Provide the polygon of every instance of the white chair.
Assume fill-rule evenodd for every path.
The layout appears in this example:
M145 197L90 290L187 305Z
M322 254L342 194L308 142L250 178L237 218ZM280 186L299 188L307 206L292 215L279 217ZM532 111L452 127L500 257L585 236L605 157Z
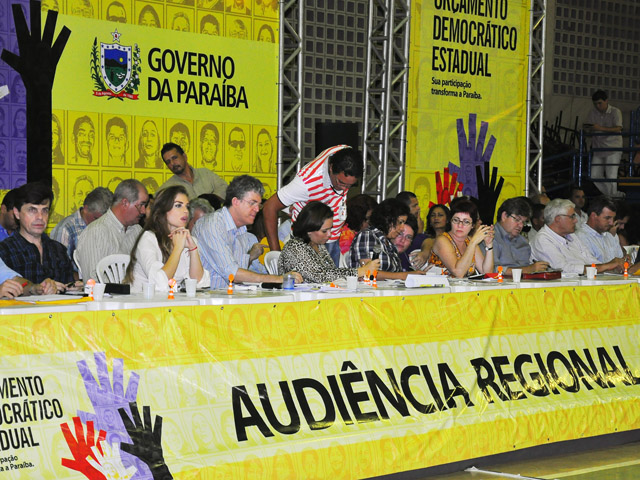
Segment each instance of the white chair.
M126 271L126 270L130 262L130 256L125 254L112 254L114 255L109 255L101 259L98 263L96 268L98 279L100 283L123 283Z
M278 274L278 260L281 253L280 251L270 251L265 254L264 260L266 268L269 274L276 275Z
M78 256L78 251L79 250L75 249L72 256L73 258L73 260L77 268L78 274L79 279L81 280L83 279L79 261Z

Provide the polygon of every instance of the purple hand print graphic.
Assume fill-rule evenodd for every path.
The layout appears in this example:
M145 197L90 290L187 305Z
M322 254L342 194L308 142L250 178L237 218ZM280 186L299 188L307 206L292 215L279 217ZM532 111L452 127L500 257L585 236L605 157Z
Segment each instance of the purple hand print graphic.
M481 122L480 132L476 143L476 113L470 113L468 123L468 142L462 118L457 119L457 130L459 154L459 166L449 162L449 169L450 173L458 173L458 182L463 183L463 194L472 196L477 198L478 194L476 175L476 165L484 169L484 164L490 161L496 142L496 138L492 135L489 140L485 150L485 142L489 124L486 122Z

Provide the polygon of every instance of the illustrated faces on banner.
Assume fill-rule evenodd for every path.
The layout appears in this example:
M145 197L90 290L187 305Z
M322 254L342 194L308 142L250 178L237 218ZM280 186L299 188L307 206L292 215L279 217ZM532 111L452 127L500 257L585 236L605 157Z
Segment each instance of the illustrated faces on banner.
M94 18L94 13L95 11L94 6L95 0L67 0L67 12L72 15L79 16L87 18Z
M178 145L183 149L185 153L189 153L190 150L191 138L190 128L183 122L178 122L173 125L170 129L169 134L169 141Z
M65 163L64 148L64 131L62 123L60 118L56 114L52 114L52 163L58 165Z
M221 11L223 10L224 0L197 0L197 4L198 8L203 9L205 9Z
M185 9L177 7L171 7L167 6L167 19L168 27L175 31L190 32L195 31L192 27L194 24L194 13L192 9Z
M249 33L250 25L249 20L237 17L233 17L229 16L226 20L226 35L231 38L240 39L246 40L250 38L250 31Z
M97 172L88 173L84 173L84 171L70 171L68 174L68 179L67 186L72 186L70 202L73 206L72 212L76 210L82 206L86 197L98 184Z
M94 120L95 114L90 115L82 115L75 118L73 125L73 129L71 133L71 143L73 151L67 164L74 165L87 165L98 164L97 159L94 163L94 150L96 134L95 131L95 124L98 123Z
M104 18L108 21L119 23L127 23L128 15L127 10L124 4L117 0L115 0L108 3L105 11Z
M149 3L147 5L143 2L136 2L136 10L138 13L138 20L137 24L141 26L145 26L157 28L161 28L162 24L161 19L158 13L157 9L160 8L158 5Z
M212 169L218 165L217 159L219 150L220 130L214 123L206 123L200 128L199 137L199 142L200 166Z
M258 30L255 36L255 40L262 42L275 43L275 38L274 27L268 23L257 22L255 30Z
M274 18L278 18L278 8L279 4L278 0L255 0L254 7L254 14L257 16L262 16Z
M243 171L248 171L248 167L247 163L248 157L247 147L248 129L246 126L233 126L230 130L227 139L227 145L225 159L225 170L238 172Z
M135 163L135 168L154 168L158 169L162 168L163 164L160 154L162 143L160 136L160 128L162 125L161 120L147 119L146 120L138 118L136 120L137 123L142 122L139 132L138 141L138 158Z
M254 126L254 131L257 130L257 134L255 136L255 158L254 173L271 173L275 172L275 145L273 140L274 136L273 128L259 127Z
M251 15L250 0L227 0L225 10L227 12L239 14L244 15Z
M106 145L107 154L103 164L106 166L116 166L121 167L126 166L130 166L131 162L128 154L129 150L129 127L122 117L112 117L107 120L105 126L104 137Z
M222 16L219 16L211 14L206 14L201 17L199 24L200 26L199 33L203 34L215 36L219 36L221 32Z

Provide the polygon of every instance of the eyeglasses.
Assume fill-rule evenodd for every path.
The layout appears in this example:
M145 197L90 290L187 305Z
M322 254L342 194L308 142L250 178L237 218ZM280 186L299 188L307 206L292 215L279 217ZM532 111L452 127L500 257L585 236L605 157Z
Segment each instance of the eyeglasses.
M149 207L148 206L149 202L148 201L143 203L133 204L133 205L140 214L145 210Z
M527 219L519 218L512 214L508 216L517 223L524 225L527 221Z
M233 148L240 148L244 149L245 147L245 141L233 140L229 142L229 145Z
M459 218L455 217L451 219L451 223L457 225L462 225L466 227L469 226L470 226L474 223L471 221L466 219L464 220L460 220Z
M242 199L240 201L245 203L252 209L260 206L262 202L261 201L251 200L249 201Z
M560 214L557 216L563 216L571 218L573 220L577 219L578 217L579 216L575 213L571 215L565 214Z

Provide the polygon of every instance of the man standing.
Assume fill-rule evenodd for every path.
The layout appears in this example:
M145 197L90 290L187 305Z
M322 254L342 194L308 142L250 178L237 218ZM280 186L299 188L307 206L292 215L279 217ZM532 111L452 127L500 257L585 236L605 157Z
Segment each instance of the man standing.
M416 217L418 227L418 231L414 232L415 235L420 234L424 232L424 222L420 215L421 209L419 202L415 193L408 191L404 191L399 193L396 197L396 199L407 205L409 207L410 213Z
M606 263L600 263L586 248L580 240L574 234L577 222L577 216L574 205L571 201L564 199L555 199L547 204L544 211L545 223L536 236L531 245L531 261L546 261L553 269L560 269L568 273L581 274L585 273L585 267L596 264L598 273L615 270L620 271L620 262L616 260Z
M581 227L577 229L576 236L581 240L587 251L597 259L599 263L604 263L616 260L622 265L624 264L624 254L620 245L609 231L613 226L616 213L616 207L615 203L605 196L601 196L592 200L588 208L588 221Z
M623 145L622 135L618 135L622 130L622 114L618 108L609 105L607 95L603 90L598 90L592 96L594 108L588 113L586 125L596 134L606 132L612 133L615 135L593 135L592 140L592 149L608 149L603 151L595 151L592 158L591 177L598 179L605 178L613 181L610 182L595 182L595 184L602 193L613 197L623 195L617 188L618 169L622 154L621 150L611 151L610 149L621 149Z
M576 185L571 185L569 194L570 192L568 199L575 204L575 212L578 216L578 222L577 227L578 229L587 222L588 218L587 214L584 210L586 199L584 190L580 187Z
M229 275L234 275L234 282L265 282L282 283L283 275L269 275L261 264L255 260L263 253L264 245L260 245L255 236L247 231L247 225L252 225L260 208L264 188L259 180L248 175L242 175L233 179L228 187L223 208L200 219L195 225L193 233L200 245L203 265L211 274L211 289L222 288L229 283ZM302 282L301 274L290 272L294 274L296 282Z
M497 214L498 221L494 226L495 235L493 244L494 250L494 267L497 272L497 266L502 266L507 274L511 274L511 268L520 268L525 273L547 270L549 263L541 260L530 264L531 247L525 238L519 234L531 216L531 209L527 200L522 197L507 199L500 207Z
M310 163L301 169L293 180L264 203L264 218L267 237L270 249L280 251L277 228L277 212L287 206L292 206L291 210L292 218L294 222L300 210L310 201L321 201L331 207L334 215L330 241L325 245L334 261L338 266L340 253L338 241L342 227L346 219L346 198L349 188L353 187L363 175L363 163L361 154L347 145L338 145L327 149L322 152Z
M71 262L63 245L51 239L44 233L48 222L49 210L53 197L53 192L49 187L39 182L25 184L17 190L13 212L17 220L19 227L17 232L0 243L0 256L9 268L34 284L39 284L45 294L52 294L66 289L65 284L73 281L73 270Z
M107 189L103 187L98 187L87 195L84 201L83 206L57 224L51 232L50 237L66 246L69 258L73 259L74 252L77 246L78 237L88 225L102 216L109 208L113 201L113 194Z
M189 199L193 199L202 194L214 194L222 200L226 197L227 183L219 176L206 168L199 168L195 169L188 164L187 156L182 148L178 145L174 143L166 143L161 150L162 157L166 165L175 174L159 187L161 190L170 186L179 185L184 187L187 191Z
M0 206L0 241L1 241L13 234L17 228L16 219L13 210L17 189L13 189L8 192L5 195Z
M77 248L80 270L85 281L91 278L97 280L96 266L101 258L112 254L130 254L134 243L142 229L139 224L140 219L145 215L149 200L148 194L143 184L137 180L128 179L121 182L115 189L112 207L103 216L89 224L85 230L79 235Z

